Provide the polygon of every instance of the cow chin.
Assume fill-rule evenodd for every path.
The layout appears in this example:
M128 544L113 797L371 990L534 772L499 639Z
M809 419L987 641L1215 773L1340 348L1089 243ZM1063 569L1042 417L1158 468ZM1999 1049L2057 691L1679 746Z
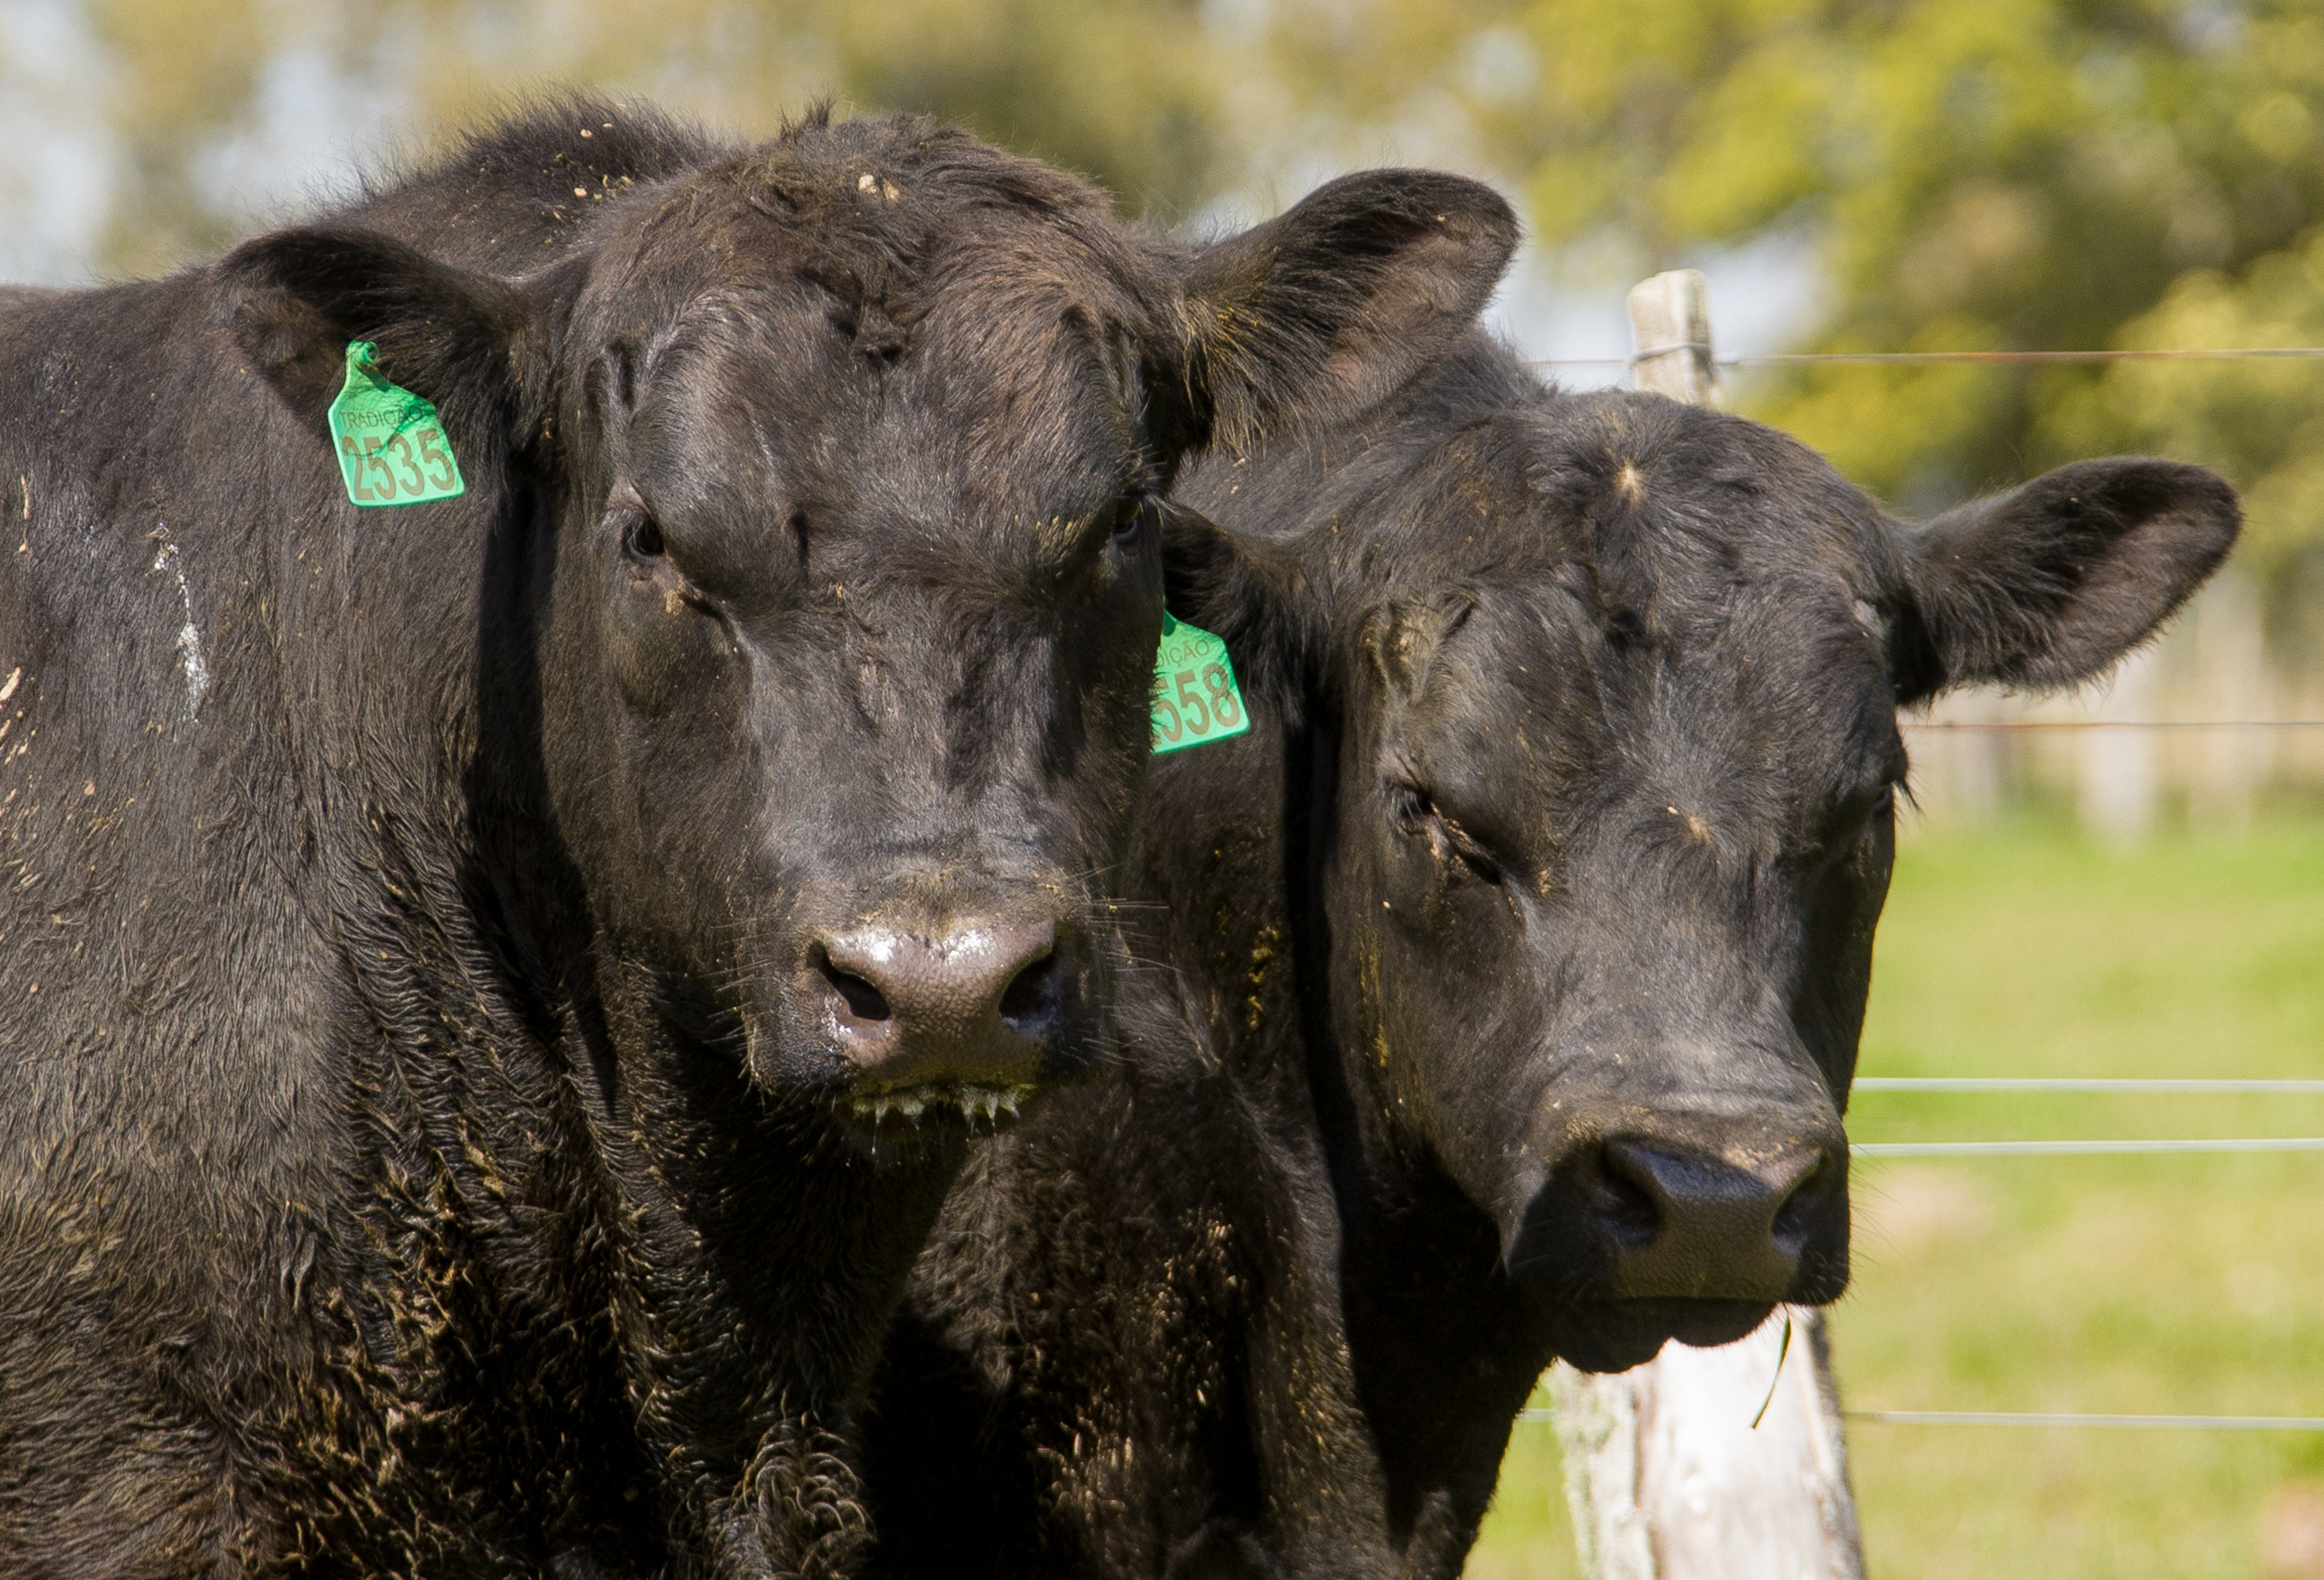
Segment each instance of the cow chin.
M1607 1373L1624 1371L1653 1359L1668 1341L1706 1349L1736 1341L1767 1321L1774 1304L1744 1300L1678 1298L1635 1298L1589 1301L1545 1312L1550 1339L1559 1358L1584 1372Z

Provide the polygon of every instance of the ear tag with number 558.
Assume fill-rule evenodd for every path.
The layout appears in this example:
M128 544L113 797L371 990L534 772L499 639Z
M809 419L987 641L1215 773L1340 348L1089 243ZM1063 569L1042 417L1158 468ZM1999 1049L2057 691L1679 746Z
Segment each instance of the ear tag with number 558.
M1152 753L1158 755L1247 733L1251 726L1221 638L1172 617L1166 610L1162 636L1157 652L1152 720Z
M359 341L348 345L345 383L329 409L328 423L350 500L359 507L400 506L459 497L466 489L435 407L425 399L385 379L374 367L375 344Z

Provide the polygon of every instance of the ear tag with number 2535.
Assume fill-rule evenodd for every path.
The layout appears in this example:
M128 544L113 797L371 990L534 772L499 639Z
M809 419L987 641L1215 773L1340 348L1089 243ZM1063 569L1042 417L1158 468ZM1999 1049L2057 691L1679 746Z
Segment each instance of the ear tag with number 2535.
M1251 728L1222 638L1176 619L1165 611L1162 638L1157 651L1152 720L1152 753L1158 755L1244 734Z
M345 383L329 409L328 421L350 501L360 507L402 506L459 497L466 490L436 409L429 401L385 379L373 365L376 345L357 340L348 346Z

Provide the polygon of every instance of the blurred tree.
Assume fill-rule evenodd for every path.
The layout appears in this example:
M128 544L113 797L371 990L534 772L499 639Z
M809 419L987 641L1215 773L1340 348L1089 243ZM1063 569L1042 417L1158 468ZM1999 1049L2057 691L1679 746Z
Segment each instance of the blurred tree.
M223 155L253 140L378 159L363 134L375 123L409 125L433 142L505 107L516 92L574 82L650 95L670 109L750 132L771 132L781 115L826 96L861 111L925 110L1103 181L1129 210L1177 218L1223 180L1230 143L1221 134L1221 69L1194 0L898 0L873 7L838 0L606 0L576 7L548 0L410 0L385 6L345 0L86 0L115 64L105 91L122 154L107 267L142 274L221 247L250 220ZM317 81L329 85L311 127L278 124L315 96Z
M2324 324L2324 9L2314 0L1499 0L1451 9L1426 0L1273 0L1270 53L1304 100L1345 127L1450 103L1485 155L1522 177L1535 230L1551 246L1595 244L1644 273L1776 231L1807 238L1819 263L1825 304L1804 349L2067 349L2140 345L2317 344ZM1742 381L1736 404L1816 443L1854 477L1915 508L2092 451L2151 447L2221 466L2251 492L2252 559L2277 580L2324 543L2324 368L2239 362L2092 367L1841 367Z
M368 154L380 123L450 132L493 112L523 85L588 82L749 130L825 94L851 107L928 109L1106 181L1129 208L1175 218L1264 162L1339 138L1356 158L1375 155L1380 129L1511 174L1542 241L1647 271L1773 233L1804 240L1816 259L1824 308L1802 349L1894 349L2316 342L2324 330L2324 6L2317 0L84 0L117 59L105 93L124 153L109 265L139 273L221 245L246 224L232 150L312 144ZM2251 493L2252 563L2283 590L2302 564L2324 576L2324 367L2242 362L2083 367L1836 367L1737 381L1736 404L1823 447L1849 474L1914 509L2079 454L2146 446L2222 466Z
M91 86L106 94L121 152L103 259L111 270L131 275L150 273L222 242L222 222L197 180L192 158L244 113L265 50L259 7L239 0L92 0L90 11L116 65L110 82Z

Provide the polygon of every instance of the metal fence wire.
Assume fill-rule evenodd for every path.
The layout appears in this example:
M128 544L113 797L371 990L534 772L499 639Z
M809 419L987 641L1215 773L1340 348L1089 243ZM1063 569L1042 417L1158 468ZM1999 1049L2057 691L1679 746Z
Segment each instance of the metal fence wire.
M1576 366L1636 367L1643 362L1682 352L1699 353L1715 367L1732 368L1842 364L1927 365L1951 363L2022 364L2082 363L2153 361L2324 360L2324 347L2276 347L2206 349L2159 348L2068 350L1941 350L1901 352L1842 352L1714 355L1709 342L1684 341L1654 347L1622 358L1555 358L1528 360L1525 365L1541 367Z
M2290 1095L2324 1093L2324 1080L2278 1079L1866 1077L1853 1082L1854 1091L1966 1094L2019 1093L2095 1093ZM2022 1412L1843 1410L1842 1419L1882 1425L2025 1428L2111 1428L2324 1432L2324 1417ZM2243 1138L2214 1139L1967 1141L1851 1144L1851 1155L1871 1157L1926 1157L2324 1152L2324 1138Z

